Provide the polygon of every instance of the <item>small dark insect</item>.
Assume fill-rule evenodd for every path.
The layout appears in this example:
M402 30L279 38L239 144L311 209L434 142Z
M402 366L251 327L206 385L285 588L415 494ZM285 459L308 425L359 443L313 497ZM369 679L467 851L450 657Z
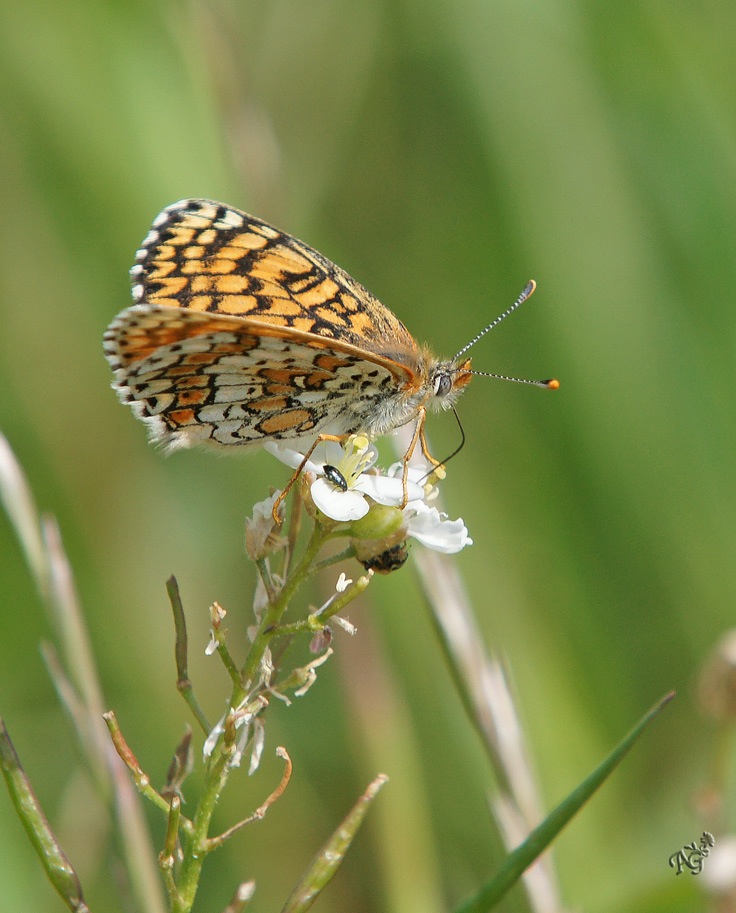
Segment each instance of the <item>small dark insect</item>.
M392 546L381 553L364 559L359 557L357 558L366 570L372 570L377 573L384 574L388 574L402 567L408 557L407 543L405 541Z
M323 468L325 478L334 485L343 491L348 491L348 484L342 473L334 466L330 464L325 464Z

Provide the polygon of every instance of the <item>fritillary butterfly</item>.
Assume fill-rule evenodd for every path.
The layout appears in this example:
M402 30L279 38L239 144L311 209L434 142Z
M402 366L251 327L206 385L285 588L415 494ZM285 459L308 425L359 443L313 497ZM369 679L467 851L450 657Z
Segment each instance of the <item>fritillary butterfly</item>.
M147 425L151 438L171 449L201 444L230 448L254 446L269 440L312 443L320 436L342 437L358 432L379 436L415 419L414 447L418 439L427 453L422 431L427 407L450 407L471 379L470 358L443 361L418 344L399 319L348 274L307 245L259 219L210 200L185 200L166 207L154 222L131 268L135 304L115 317L104 335L105 354L114 372L114 389ZM517 304L534 289L531 282Z

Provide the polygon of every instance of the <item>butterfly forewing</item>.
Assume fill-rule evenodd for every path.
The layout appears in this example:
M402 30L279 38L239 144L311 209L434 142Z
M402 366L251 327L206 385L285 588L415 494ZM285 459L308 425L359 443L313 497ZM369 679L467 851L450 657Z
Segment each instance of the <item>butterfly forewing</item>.
M120 396L147 424L153 438L173 448L201 442L219 445L249 445L272 439L315 439L318 434L383 433L423 413L422 406L432 396L431 369L436 362L419 348L400 320L349 275L308 246L260 220L218 203L197 199L173 204L160 214L138 252L131 274L136 304L119 314L105 333L105 353L115 373L114 385Z
M417 356L417 344L401 322L357 281L306 244L256 218L232 208L206 200L189 200L169 206L160 214L137 256L138 261L131 271L135 299L149 303L231 315L241 315L352 344L370 352L394 357L411 369Z

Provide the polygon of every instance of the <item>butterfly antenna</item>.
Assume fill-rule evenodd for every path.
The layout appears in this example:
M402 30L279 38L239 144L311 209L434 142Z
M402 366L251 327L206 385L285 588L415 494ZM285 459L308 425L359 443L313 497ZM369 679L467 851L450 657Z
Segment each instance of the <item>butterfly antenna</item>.
M536 386L552 390L557 390L560 386L560 381L554 378L540 380L536 380L521 378L494 373L472 371L468 372L474 376L483 376L518 383Z
M452 363L457 364L458 359L485 335L511 314L532 295L536 288L535 280L530 280L514 303L495 319L455 355ZM486 372L470 371L469 373L476 376L483 376L550 389L558 389L560 385L558 380L553 378L541 380L533 380Z
M461 436L461 441L455 450L446 458L442 461L442 465L445 466L452 459L460 453L464 446L466 441L466 437L458 412L453 405L452 410L455 417Z
M491 330L499 324L531 296L536 288L536 281L530 280L514 303L487 326L483 330L456 354L453 360L456 363L459 358Z

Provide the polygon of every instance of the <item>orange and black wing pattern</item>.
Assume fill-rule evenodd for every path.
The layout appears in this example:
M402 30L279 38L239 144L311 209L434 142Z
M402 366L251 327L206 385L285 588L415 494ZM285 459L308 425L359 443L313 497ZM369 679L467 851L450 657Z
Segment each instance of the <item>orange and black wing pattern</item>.
M419 348L403 323L345 271L302 242L260 220L221 203L207 200L185 200L165 208L155 221L139 252L131 272L134 298L141 302L216 314L240 316L342 342L395 361L415 371Z
M104 336L105 353L116 377L113 385L121 397L148 426L152 437L171 448L200 443L242 446L272 440L313 439L317 434L382 433L416 414L414 398L425 383L425 357L401 322L346 273L307 246L262 221L216 202L196 200L172 204L159 215L139 250L131 274L136 304L117 315Z

